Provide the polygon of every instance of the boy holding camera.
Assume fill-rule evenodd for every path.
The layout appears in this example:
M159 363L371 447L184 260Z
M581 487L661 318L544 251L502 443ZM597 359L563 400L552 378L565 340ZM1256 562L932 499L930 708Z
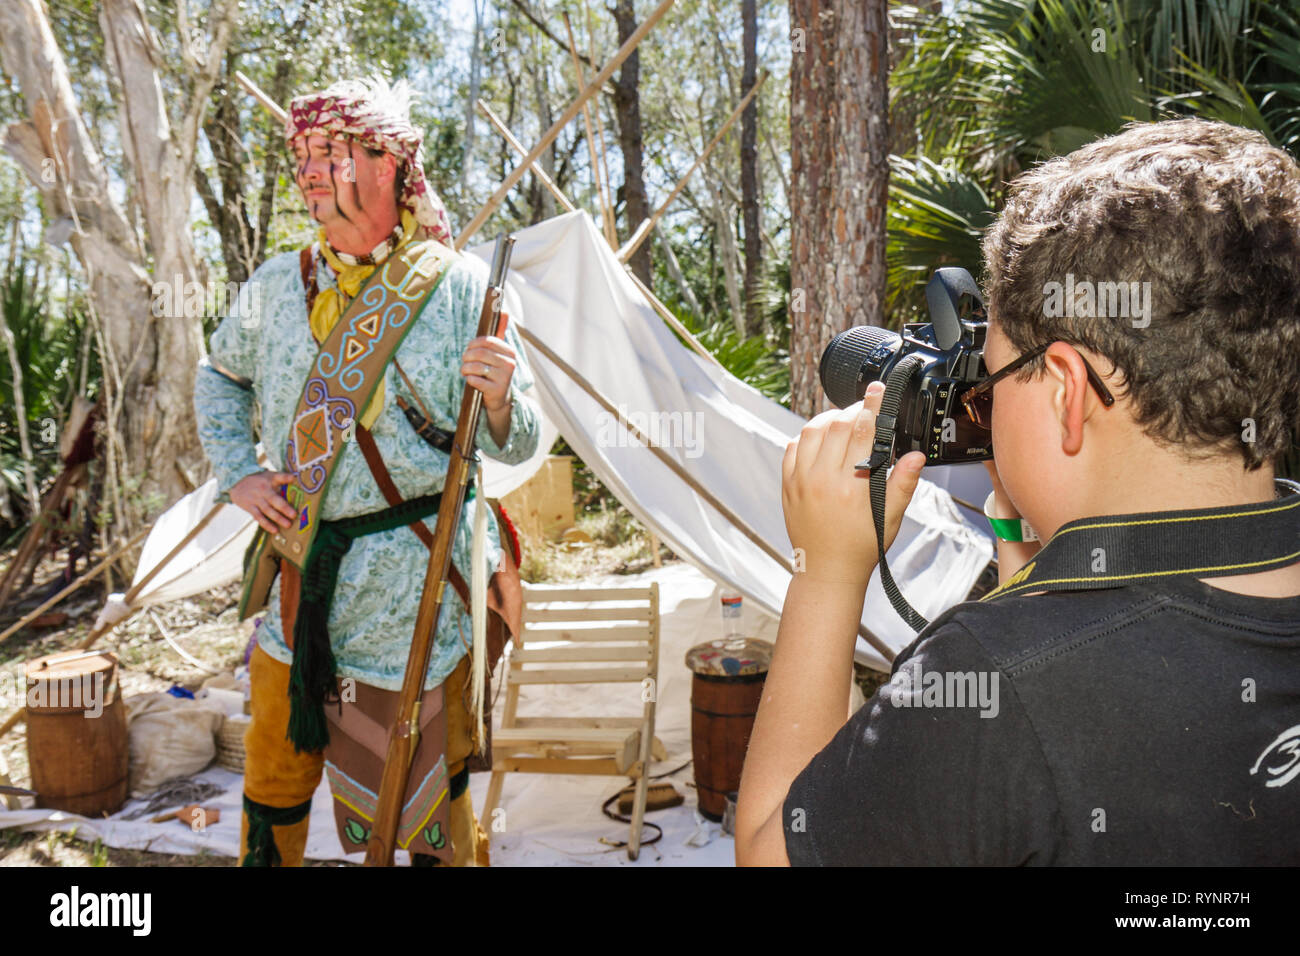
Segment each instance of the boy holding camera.
M782 499L791 543L806 552L806 569L792 580L744 771L735 830L739 864L1283 864L1300 859L1300 486L1273 478L1300 415L1300 167L1256 132L1190 118L1135 126L1024 173L984 242L989 320L984 359L991 376L964 397L971 420L991 430L995 456L993 510L999 537L1000 588L942 614L895 660L892 680L847 721L855 633L877 552L865 474L853 466L870 456L883 385L874 382L861 403L813 418L786 451ZM884 538L891 543L926 459L913 451L899 459L888 479ZM1100 282L1137 284L1151 295L1144 320L1082 306ZM1060 309L1061 287L1076 295Z

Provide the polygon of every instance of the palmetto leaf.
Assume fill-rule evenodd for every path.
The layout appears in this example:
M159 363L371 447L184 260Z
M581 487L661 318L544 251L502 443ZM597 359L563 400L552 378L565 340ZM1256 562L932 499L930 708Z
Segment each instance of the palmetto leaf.
M926 320L923 313L924 287L934 269L944 265L960 265L978 277L982 269L979 241L982 230L993 221L993 205L988 195L972 177L960 171L951 159L942 166L924 157L915 161L891 156L887 247L888 281L887 306L891 326L898 327L902 322Z
M1261 111L1273 130L1276 143L1294 153L1300 150L1300 29L1300 19L1279 8L1270 10L1269 17L1272 22L1261 24L1252 42L1260 57L1252 66L1252 75L1259 75L1258 88L1265 91L1260 100Z
M1244 84L1240 81L1221 79L1199 64L1183 55L1183 64L1177 71L1179 75L1189 78L1200 88L1196 91L1167 97L1167 101L1179 104L1188 110L1204 117L1259 131L1276 145L1277 141L1271 126L1262 113Z

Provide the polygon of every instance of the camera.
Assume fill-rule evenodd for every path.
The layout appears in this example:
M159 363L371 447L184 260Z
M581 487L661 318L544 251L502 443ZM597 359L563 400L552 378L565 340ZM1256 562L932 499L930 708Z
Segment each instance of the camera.
M968 271L956 266L938 269L925 286L930 323L905 323L902 334L874 326L857 326L836 334L825 350L819 364L819 376L826 395L837 407L844 408L862 399L868 385L875 380L886 381L905 358L919 356L907 363L913 371L900 392L889 464L911 451L924 451L929 465L977 462L993 458L991 433L973 422L961 403L962 394L988 376L983 357L988 318L977 285Z

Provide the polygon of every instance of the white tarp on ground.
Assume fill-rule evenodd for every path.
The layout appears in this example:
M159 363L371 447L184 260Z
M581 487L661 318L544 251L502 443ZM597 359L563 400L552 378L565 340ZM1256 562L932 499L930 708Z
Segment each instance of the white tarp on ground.
M667 778L686 799L682 806L647 814L647 820L664 828L663 840L643 850L637 863L628 860L625 852L599 842L627 840L628 826L602 816L601 804L628 783L625 778L584 775L508 774L495 820L504 830L492 833L492 865L729 866L735 861L733 843L716 824L705 824L706 846L687 845L685 840L698 830L693 767L687 766ZM656 735L664 744L668 759L651 765L652 776L679 767L691 759L690 703L691 675L684 662L686 651L695 644L718 637L721 624L717 585L692 567L677 562L641 575L612 577L596 583L635 586L660 581L661 633ZM225 788L223 795L202 802L221 811L221 821L196 832L174 820L158 824L120 819L145 803L130 801L115 818L93 819L42 809L4 810L0 804L0 828L71 832L86 840L102 839L107 846L164 853L236 856L238 848L243 777L214 766L196 777ZM640 715L642 706L640 684L566 685L522 688L519 709L521 716ZM337 837L328 787L324 782L314 797L307 855L310 859L361 861L363 853L345 855ZM768 641L775 638L776 620L746 606L743 630ZM481 813L490 775L473 774L470 787L476 811ZM497 693L495 723L500 726L505 694ZM645 840L654 833L646 827Z

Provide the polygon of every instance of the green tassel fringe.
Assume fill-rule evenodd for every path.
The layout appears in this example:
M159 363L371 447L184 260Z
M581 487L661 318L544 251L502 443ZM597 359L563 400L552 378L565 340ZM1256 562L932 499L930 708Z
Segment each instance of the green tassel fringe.
M249 823L247 840L248 851L241 863L242 867L276 867L281 864L282 858L274 839L273 827L291 825L301 822L311 810L310 800L296 806L287 808L275 808L257 802L244 795L243 808Z

